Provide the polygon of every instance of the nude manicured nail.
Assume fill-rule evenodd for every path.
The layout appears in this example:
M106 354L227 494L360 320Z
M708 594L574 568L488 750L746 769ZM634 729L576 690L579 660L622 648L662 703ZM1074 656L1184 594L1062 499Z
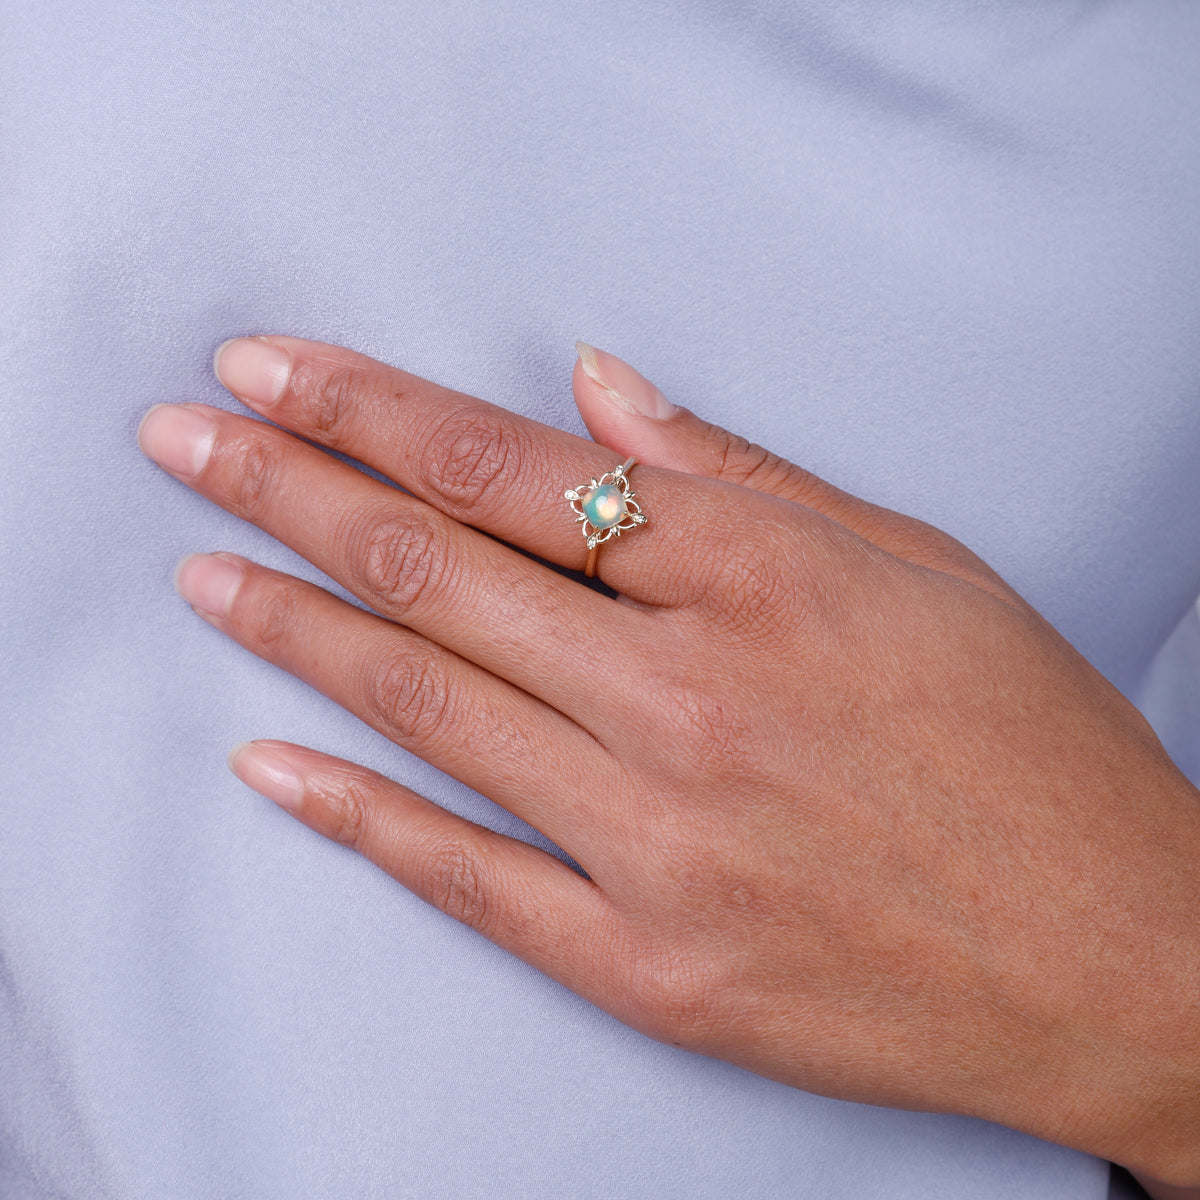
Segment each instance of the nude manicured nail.
M227 341L218 348L214 356L214 370L221 383L231 392L255 408L269 407L278 399L287 384L291 371L291 356L279 347L255 338L240 338Z
M228 762L231 770L242 782L286 810L293 811L299 806L303 796L303 785L299 775L280 751L267 744L251 742L237 744L229 754Z
M209 418L197 410L183 406L162 404L151 408L142 421L137 434L138 443L143 452L166 470L177 475L188 477L198 474L207 464L215 439L216 427Z
M189 604L207 614L219 617L226 616L244 576L244 568L239 564L211 554L193 554L184 558L177 567L174 580L177 591Z
M603 389L605 396L618 407L629 413L661 420L671 416L676 409L655 386L628 364L617 357L579 340L576 347L584 372Z

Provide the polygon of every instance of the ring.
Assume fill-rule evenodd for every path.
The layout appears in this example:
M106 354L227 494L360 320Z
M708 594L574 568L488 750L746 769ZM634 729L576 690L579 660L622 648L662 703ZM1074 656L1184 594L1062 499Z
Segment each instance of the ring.
M618 536L624 531L646 523L647 518L634 498L635 494L629 483L628 474L637 460L632 457L597 479L593 477L588 484L566 490L564 494L582 527L589 553L586 561L585 572L586 577L595 577L600 544L614 536Z

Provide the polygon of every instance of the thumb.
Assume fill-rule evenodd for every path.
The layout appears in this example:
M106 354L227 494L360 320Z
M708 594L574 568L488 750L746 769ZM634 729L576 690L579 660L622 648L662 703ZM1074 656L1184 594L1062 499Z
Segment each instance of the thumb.
M865 504L772 452L670 403L657 387L617 356L577 341L578 360L572 377L576 404L593 439L623 455L634 455L642 463L729 482L809 506L847 525L853 508Z
M799 498L788 488L788 476L799 469L766 450L705 421L688 410L670 403L658 388L627 363L613 355L582 342L576 342L579 358L573 376L573 391L582 418L594 440L624 455L633 454L643 463L695 475L721 479L793 499Z
M729 482L800 504L820 512L889 553L976 584L1009 602L1017 597L985 563L949 535L918 520L881 507L846 492L772 452L670 403L658 388L620 358L582 342L575 343L579 358L573 373L573 389L579 411L594 440L624 456L633 455L642 463Z

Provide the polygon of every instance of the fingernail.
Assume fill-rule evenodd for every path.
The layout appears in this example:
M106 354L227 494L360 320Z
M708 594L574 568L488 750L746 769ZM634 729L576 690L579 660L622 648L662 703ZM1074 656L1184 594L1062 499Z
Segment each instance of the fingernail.
M217 348L214 357L214 370L221 383L234 394L256 408L269 407L278 399L287 383L291 372L291 356L279 347L255 338L238 338L227 341Z
M177 592L192 606L212 616L224 617L228 612L244 575L244 568L238 563L210 554L192 554L181 560L176 569L174 581Z
M174 474L188 477L198 474L205 466L210 456L216 435L216 425L206 416L194 409L177 405L155 405L143 418L137 434L138 443L143 452L166 470Z
M303 787L300 777L280 752L261 743L249 742L235 745L228 756L228 766L242 782L286 810L293 811L300 806L303 795Z
M577 340L576 349L585 373L602 388L608 399L626 412L659 420L669 418L676 409L656 387L628 364L615 356Z

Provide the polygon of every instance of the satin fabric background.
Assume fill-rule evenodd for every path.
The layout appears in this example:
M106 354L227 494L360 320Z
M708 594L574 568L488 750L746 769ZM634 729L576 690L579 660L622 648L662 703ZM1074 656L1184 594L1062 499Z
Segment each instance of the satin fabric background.
M316 580L293 554L189 493L140 456L132 435L151 403L193 399L237 408L210 375L213 348L235 333L286 332L345 344L554 424L581 431L568 390L576 336L623 354L674 398L866 496L943 526L979 551L1161 725L1181 761L1196 762L1198 633L1184 620L1200 590L1200 70L1200 9L1184 3L566 3L13 4L0 5L0 553L0 1195L19 1197L844 1197L1095 1200L1106 1195L1106 1164L976 1120L876 1109L817 1098L645 1040L421 903L356 856L322 841L243 788L223 764L234 741L286 737L371 765L468 817L538 841L528 828L223 639L176 599L169 577L184 552L224 547Z

